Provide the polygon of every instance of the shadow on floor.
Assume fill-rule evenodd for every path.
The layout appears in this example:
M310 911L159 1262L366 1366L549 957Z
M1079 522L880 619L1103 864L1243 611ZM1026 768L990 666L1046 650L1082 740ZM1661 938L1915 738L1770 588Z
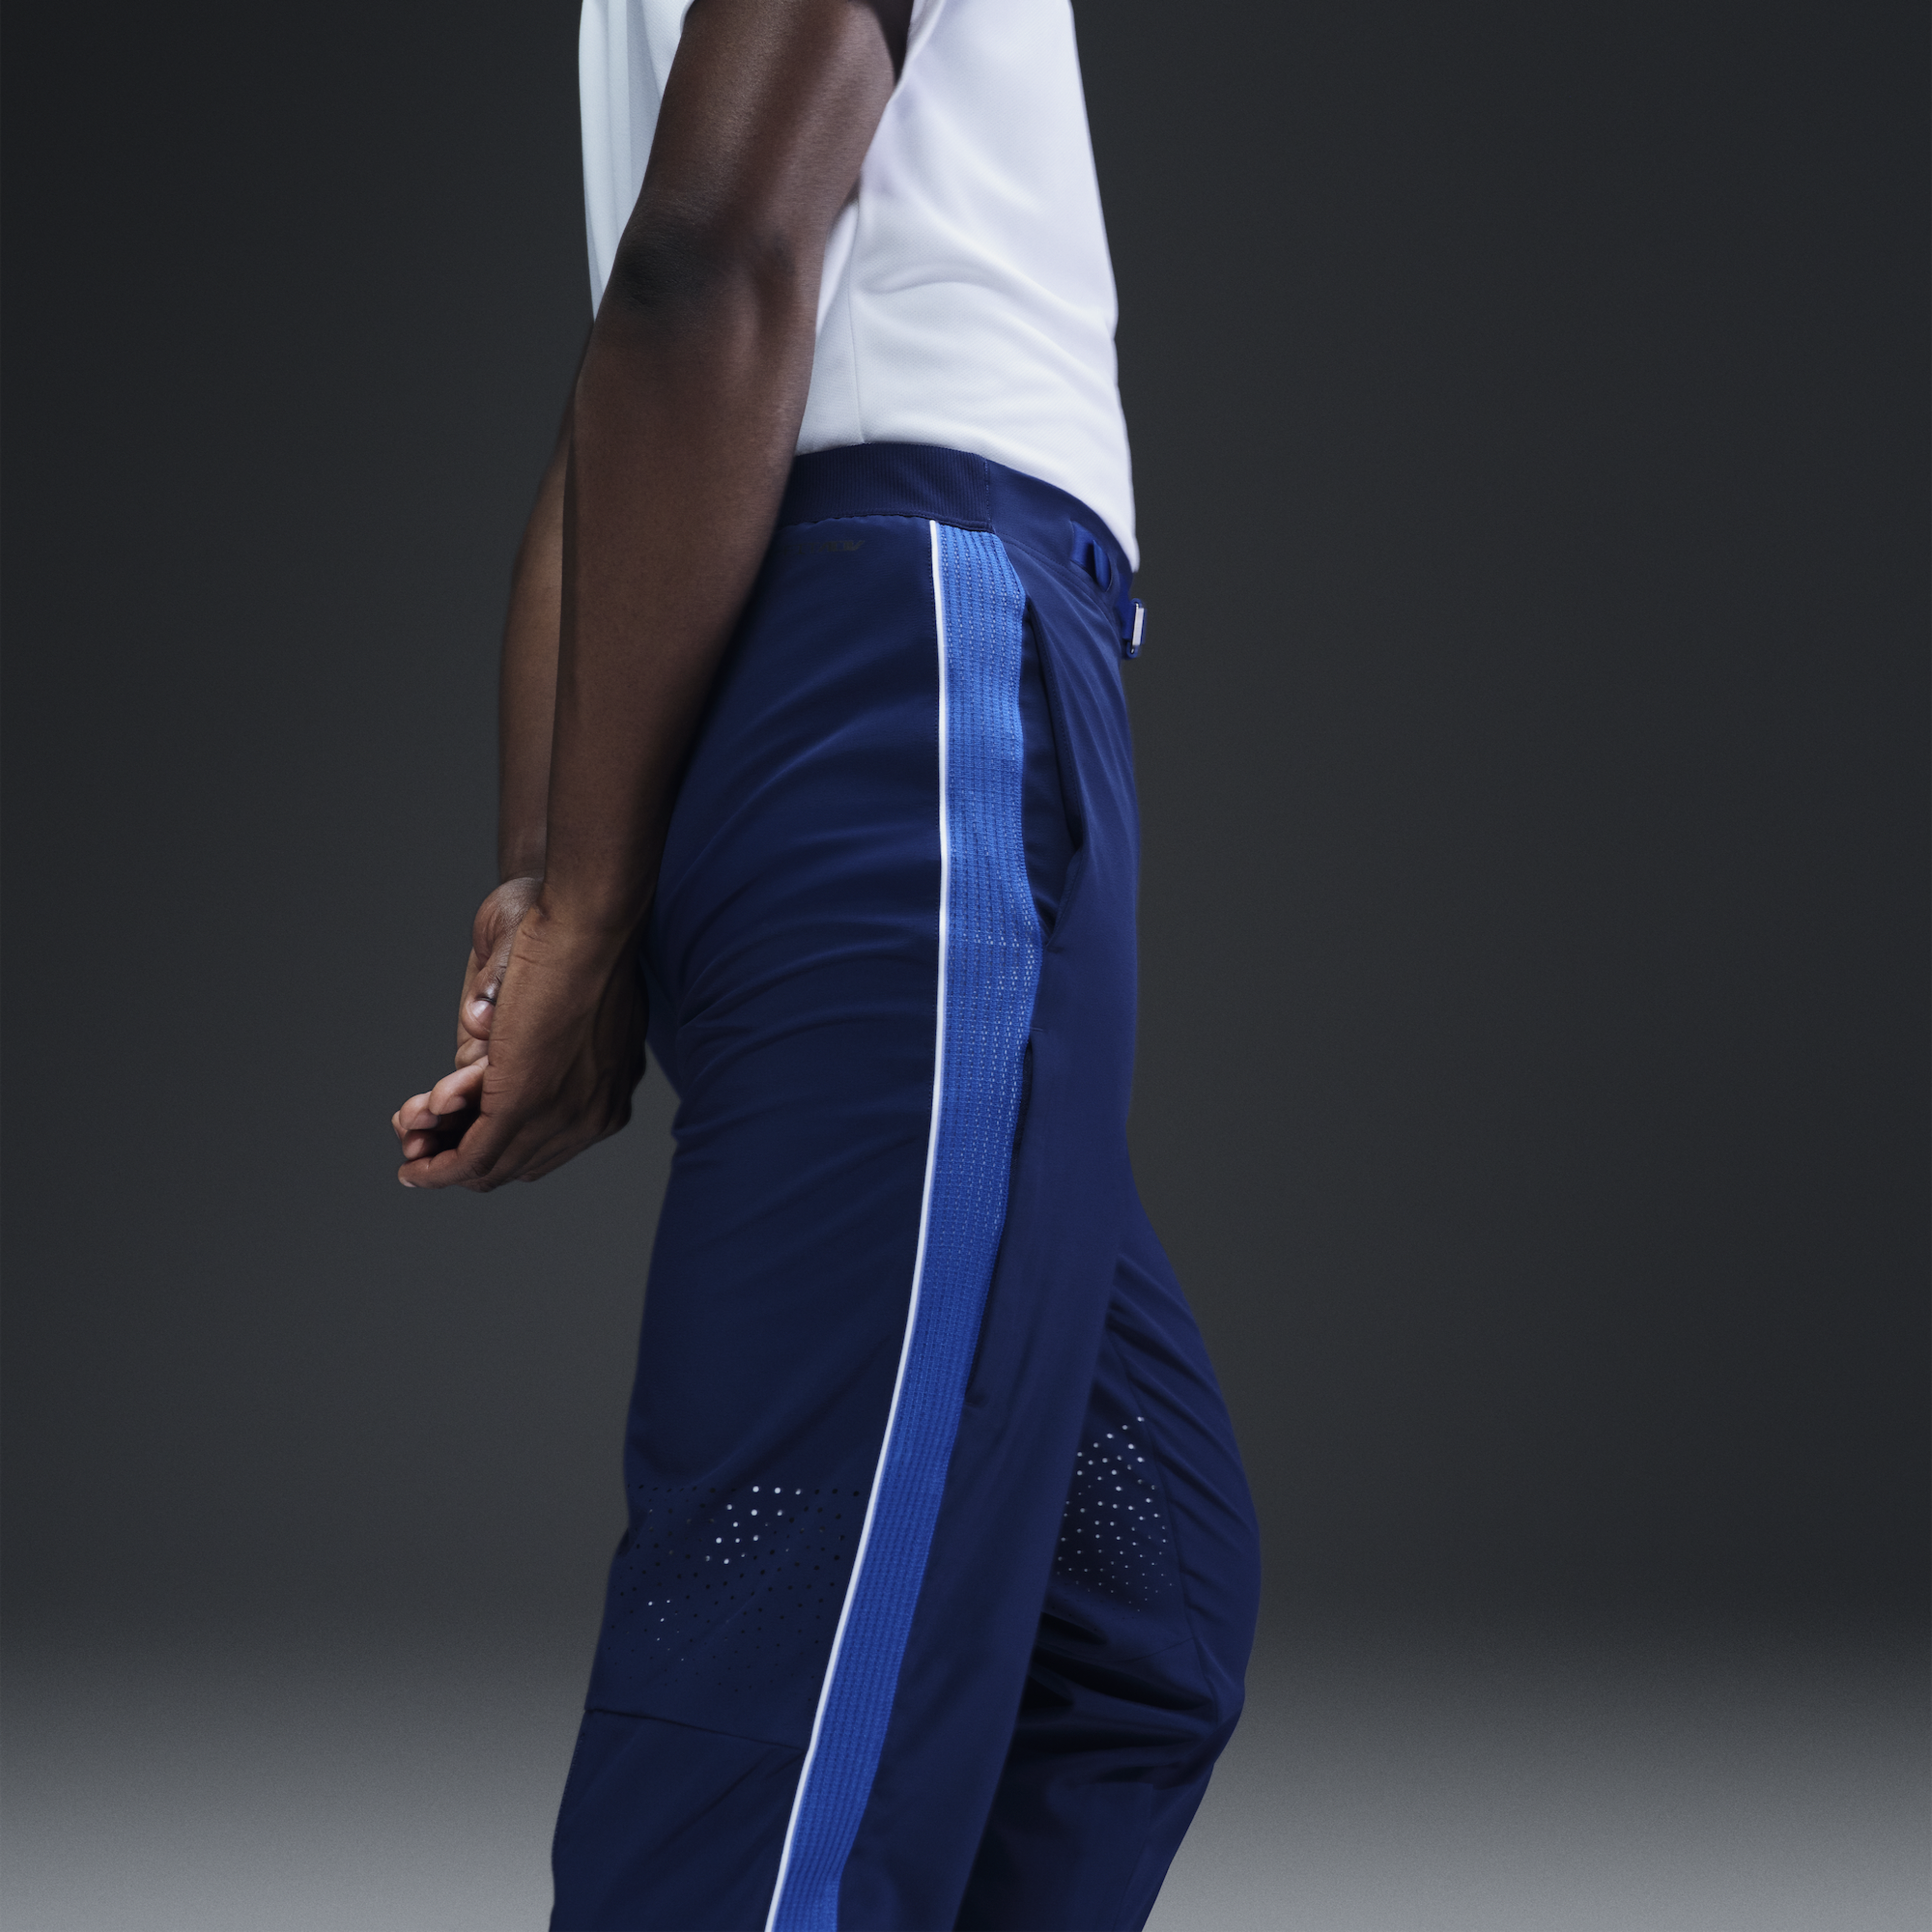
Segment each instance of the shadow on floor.
M1927 1924L1925 1672L1909 1637L1838 1643L1380 1639L1296 1636L1263 1656L1244 1720L1150 1922L1154 1932L1913 1932ZM8 1665L4 1869L0 1918L14 1932L532 1932L546 1921L548 1835L572 1742L584 1666L583 1633L557 1642L528 1631L489 1638L340 1642L286 1654L262 1642L112 1652L24 1642Z

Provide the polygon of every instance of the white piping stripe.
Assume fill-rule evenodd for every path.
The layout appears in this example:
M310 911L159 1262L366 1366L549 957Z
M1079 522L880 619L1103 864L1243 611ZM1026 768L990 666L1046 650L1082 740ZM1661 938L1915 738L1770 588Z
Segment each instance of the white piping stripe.
M849 1616L863 1570L919 1310L940 1128L944 1065L947 947L951 854L948 813L948 711L946 636L938 523L929 520L938 668L938 820L940 853L939 934L933 1096L910 1298L891 1403L860 1538L816 1708L811 1736L788 1823L779 1870L765 1925L765 1932L772 1932L784 1889L799 1818L813 1769L826 1706L838 1668Z

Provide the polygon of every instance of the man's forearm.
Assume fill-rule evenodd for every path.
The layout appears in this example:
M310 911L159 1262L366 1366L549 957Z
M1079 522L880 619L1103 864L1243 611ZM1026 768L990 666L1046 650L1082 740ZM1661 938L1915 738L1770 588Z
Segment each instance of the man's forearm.
M601 932L628 933L642 915L655 882L674 782L723 650L767 544L794 448L810 360L814 287L726 260L696 290L674 291L660 305L613 286L581 375L564 520L563 643L556 680L554 752L549 787L546 908ZM633 260L626 266L638 277L665 273L664 261Z
M500 660L499 698L500 806L496 856L500 880L542 874L544 868L548 791L561 617L564 503L572 412L567 406L556 445L542 478L515 562Z

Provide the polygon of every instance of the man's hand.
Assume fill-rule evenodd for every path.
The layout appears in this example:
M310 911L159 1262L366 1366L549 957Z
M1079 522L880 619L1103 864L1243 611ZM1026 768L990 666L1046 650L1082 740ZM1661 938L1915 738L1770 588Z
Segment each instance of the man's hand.
M541 893L542 880L535 875L508 878L483 902L473 922L471 949L459 1000L454 1066L458 1070L427 1092L412 1096L392 1117L406 1160L413 1161L455 1145L474 1118L494 1006L517 927Z
M478 910L460 1006L456 1070L427 1093L412 1096L392 1118L405 1160L398 1176L405 1186L434 1189L457 1185L483 1192L512 1179L536 1180L626 1124L633 1090L644 1070L646 1002L628 937L575 932L543 906L541 880L518 878L498 888Z

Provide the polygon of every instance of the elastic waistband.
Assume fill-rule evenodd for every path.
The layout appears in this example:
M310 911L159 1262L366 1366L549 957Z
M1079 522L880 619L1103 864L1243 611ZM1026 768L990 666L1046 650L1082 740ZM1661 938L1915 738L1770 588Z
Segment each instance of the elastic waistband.
M1068 492L986 458L950 448L909 443L876 442L812 452L795 458L777 520L780 526L860 515L904 515L928 518L964 528L989 530L1089 570L1120 608L1125 610L1132 574L1118 540L1096 512Z

